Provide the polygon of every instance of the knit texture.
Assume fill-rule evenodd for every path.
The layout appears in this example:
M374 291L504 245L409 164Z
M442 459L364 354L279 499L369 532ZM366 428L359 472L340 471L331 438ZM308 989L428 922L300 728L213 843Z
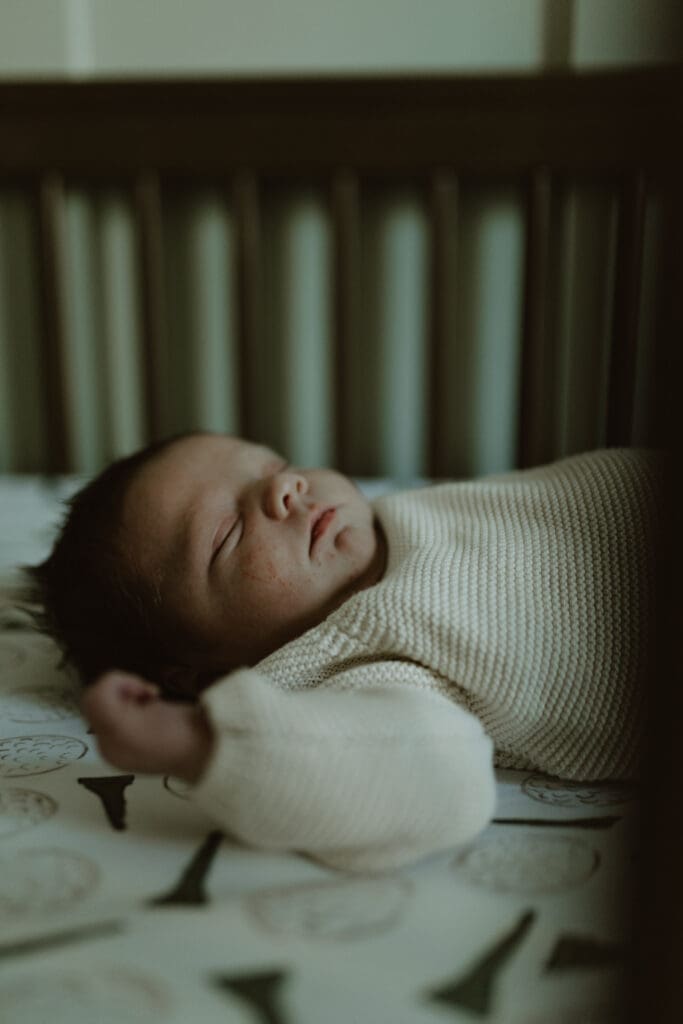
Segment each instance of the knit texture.
M636 774L641 743L644 681L649 660L659 496L656 459L633 451L609 450L566 459L547 467L383 497L374 506L388 544L388 563L382 581L352 597L326 620L252 668L233 673L204 691L201 698L215 736L209 764L191 796L224 828L249 844L269 849L303 851L334 867L360 871L391 868L473 839L494 814L493 754L499 765L544 771L571 779L619 778Z
M312 690L287 691L276 688L253 668L236 672L202 695L216 738L208 768L191 795L223 828L252 846L275 850L297 850L338 869L360 871L392 868L473 839L493 815L495 800L492 745L477 719L439 694L410 685L410 665L402 665L402 685L387 686L366 677L359 690L321 686Z
M281 687L296 688L344 683L344 673L352 666L365 665L365 673L354 672L353 686L362 687L364 680L400 686L401 660L424 667L423 686L440 690L475 714L493 740L499 766L537 769L574 780L630 776L637 771L643 720L644 677L649 663L659 488L657 457L633 450L610 449L567 458L540 468L387 496L375 502L375 511L387 537L389 556L385 576L379 584L354 596L323 623L264 660L258 668Z

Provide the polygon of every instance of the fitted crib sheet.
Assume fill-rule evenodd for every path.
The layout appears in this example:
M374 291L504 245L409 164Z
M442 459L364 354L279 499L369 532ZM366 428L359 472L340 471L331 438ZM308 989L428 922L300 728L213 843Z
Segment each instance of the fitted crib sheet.
M55 646L12 609L18 564L36 561L47 552L62 502L79 481L4 477L0 482L0 1001L3 1023L117 1024L157 1022L241 1024L424 1024L477 1019L505 1024L551 1024L617 1021L627 969L629 871L636 851L638 795L634 785L577 785L527 773L498 772L496 819L474 843L387 874L345 877L295 855L277 855L243 848L189 802L181 781L117 772L102 761L79 711L77 681L61 666ZM392 486L387 481L366 481L362 486L372 496Z

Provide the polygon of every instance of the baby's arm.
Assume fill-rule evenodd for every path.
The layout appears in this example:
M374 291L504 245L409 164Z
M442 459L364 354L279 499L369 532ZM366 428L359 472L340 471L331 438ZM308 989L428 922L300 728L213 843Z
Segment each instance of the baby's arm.
M495 795L491 742L471 713L425 687L431 677L427 670L409 662L389 666L398 685L379 684L377 664L361 665L342 673L334 687L289 692L279 689L254 670L240 670L203 691L199 707L163 702L156 687L140 678L113 671L104 675L86 692L82 703L104 757L119 769L176 775L195 784L189 796L224 828L248 844L266 849L303 851L336 868L357 871L386 870L472 839L492 818Z
M104 674L86 690L82 699L82 709L96 736L99 748L104 758L114 766L123 770L154 774L170 774L194 783L200 778L211 751L212 733L200 706L171 703L161 698L158 687L138 676L114 671Z
M494 814L495 790L491 742L476 717L429 686L435 679L424 667L405 662L362 664L339 673L333 685L290 691L280 689L253 668L237 671L203 691L200 698L214 735L213 750L199 781L190 792L191 799L232 834L248 844L265 849L303 851L332 867L355 871L387 870L473 839Z

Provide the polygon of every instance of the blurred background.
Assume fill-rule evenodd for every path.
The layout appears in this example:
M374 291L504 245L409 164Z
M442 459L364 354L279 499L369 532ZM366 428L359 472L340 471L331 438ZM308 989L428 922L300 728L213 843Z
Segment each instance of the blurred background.
M298 72L344 73L381 71L538 70L560 65L578 68L675 60L680 58L682 15L679 0L424 0L418 5L408 0L345 0L344 4L325 0L193 0L192 6L182 0L5 0L0 7L0 66L4 76L117 76Z
M683 5L677 0L404 0L287 0L2 0L0 7L0 78L8 80L373 73L531 72L666 63L683 57ZM115 185L96 196L67 183L63 215L65 262L65 336L70 384L68 469L85 474L146 442L141 365L141 316L134 218L130 194ZM359 475L420 476L427 470L426 323L428 235L424 196L409 185L391 195L362 195L362 313L347 469ZM458 299L450 313L455 337L446 383L444 472L454 478L507 469L515 464L524 244L524 199L518 186L498 183L464 190L458 213ZM262 192L264 351L249 421L255 438L270 443L301 465L334 460L331 239L326 197L316 186L284 191L273 184ZM163 266L169 373L167 433L196 428L240 430L234 285L235 215L226 192L206 191L163 198ZM555 209L553 230L561 248L553 317L559 355L552 404L552 454L560 455L604 444L608 325L614 265L616 195L607 185L589 183L566 188ZM36 251L33 199L0 181L0 472L41 472L46 464L39 310L35 295ZM649 443L655 396L649 355L651 289L657 273L657 240L662 214L656 195L648 204L645 231L646 260L633 443Z

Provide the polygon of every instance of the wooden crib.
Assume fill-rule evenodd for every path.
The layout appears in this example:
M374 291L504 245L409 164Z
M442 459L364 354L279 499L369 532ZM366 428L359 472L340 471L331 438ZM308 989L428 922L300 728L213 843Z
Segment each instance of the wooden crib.
M92 470L128 446L207 424L201 396L189 411L177 399L185 366L218 380L218 424L299 455L296 439L314 434L327 439L313 448L351 474L453 476L484 468L534 465L581 446L671 442L675 421L675 354L680 341L680 168L677 152L683 132L683 66L579 74L298 78L0 83L0 196L22 205L25 256L18 278L11 217L0 218L0 349L5 427L15 440L4 450L2 470L53 473ZM135 242L132 266L139 332L132 348L137 391L138 434L116 437L106 420L116 413L120 392L101 384L100 443L86 458L77 444L91 429L80 405L84 384L73 342L73 293L88 287L74 282L64 209L75 192L92 201L113 188L123 195ZM510 328L515 350L502 357L491 350L482 377L505 381L503 452L487 462L467 455L478 430L458 416L469 392L468 366L477 345L470 318L457 315L477 280L462 259L472 252L472 228L460 231L473 189L513 188L521 224L518 321ZM273 329L272 233L267 228L269 197L313 189L318 220L324 222L326 303L319 319L326 338L323 397L309 416L299 377L302 364L319 359L315 339L302 354ZM227 355L219 336L208 357L191 333L178 327L169 280L169 210L182 196L209 188L229 210L231 240L225 279L233 334ZM407 188L417 230L423 300L410 357L375 344L367 307L368 209ZM571 355L583 321L568 332L561 318L574 315L571 295L565 294L567 234L574 231L573 268L605 262L605 278L589 334L601 346L597 361ZM649 978L662 994L671 982L665 930L642 953L642 1003L657 1020ZM589 231L572 229L566 210L573 189L599 188L608 242ZM672 838L652 844L646 857L651 887L641 915L645 926L682 886L673 871L666 886L651 876ZM421 417L420 429L412 462L401 462L402 430ZM417 405L406 404L395 392L416 369ZM567 423L580 412L590 427L571 434L557 428L559 406ZM28 442L14 420L29 409L35 420ZM491 389L481 423L503 416ZM113 379L99 355L90 354L90 373ZM21 298L34 318L12 315ZM31 321L33 342L20 328Z
M513 188L521 219L518 322L511 331L513 353L491 356L493 373L511 383L505 432L514 437L494 466L535 464L580 447L656 440L662 433L660 396L645 388L640 396L642 429L634 438L634 405L645 352L652 376L665 364L674 296L666 229L672 222L676 145L681 136L681 67L581 74L234 80L116 81L0 84L0 193L23 201L30 253L18 288L7 271L3 307L11 309L19 290L36 309L33 363L15 353L28 345L10 315L4 319L7 401L41 406L39 438L5 457L5 468L54 472L94 468L124 447L204 424L200 409L179 416L174 397L183 384L182 359L207 357L177 354L196 343L177 329L165 266L170 244L165 217L175 198L209 186L226 199L233 239L225 281L234 333L230 356L210 372L225 377L226 426L285 449L294 447L286 419L307 406L288 369L288 346L267 323L273 295L266 213L269 194L315 188L327 242L325 396L303 430L324 431L329 441L320 454L349 472L459 476L492 467L453 452L468 424L448 410L467 393L468 345L477 349L456 309L472 296L462 218L472 188ZM139 433L127 442L103 441L99 454L83 465L75 451L75 438L91 429L75 410L83 387L71 341L70 290L82 295L89 283L71 283L65 220L67 198L80 190L92 201L115 186L123 191L136 243L132 270L140 330L134 360L139 375ZM373 200L408 188L420 220L424 290L414 344L419 354L404 360L377 346L367 322L367 241L363 221ZM570 189L599 188L610 210L600 217L610 241L579 231L575 268L600 246L606 267L597 325L577 328L602 349L598 362L570 356L577 334L562 343L561 307L578 303L562 293L569 222L562 215ZM421 420L418 455L406 469L384 457L377 433L398 436L412 408L386 390L391 365L397 378L414 374L421 393L412 418ZM567 375L573 380L568 410L592 406L590 428L562 441L552 419ZM14 259L9 220L3 229L6 265ZM364 410L381 400L388 409L381 424ZM489 396L488 420L503 414ZM658 211L658 230L648 228L654 203Z

